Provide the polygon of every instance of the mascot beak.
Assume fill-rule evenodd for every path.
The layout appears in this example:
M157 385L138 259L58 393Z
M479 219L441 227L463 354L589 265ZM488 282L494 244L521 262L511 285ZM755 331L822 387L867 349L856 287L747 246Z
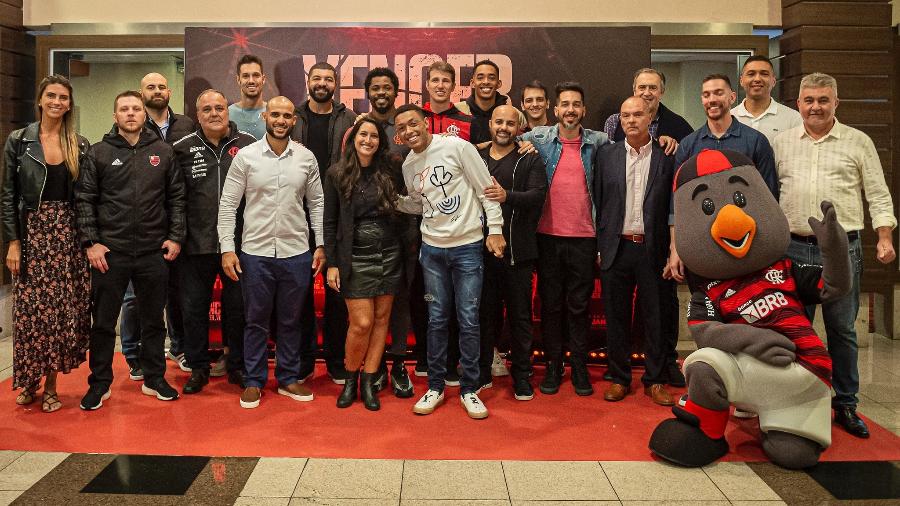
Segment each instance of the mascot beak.
M714 241L729 254L736 258L742 258L748 253L756 233L756 224L755 220L734 204L729 204L721 209L711 227L710 232Z

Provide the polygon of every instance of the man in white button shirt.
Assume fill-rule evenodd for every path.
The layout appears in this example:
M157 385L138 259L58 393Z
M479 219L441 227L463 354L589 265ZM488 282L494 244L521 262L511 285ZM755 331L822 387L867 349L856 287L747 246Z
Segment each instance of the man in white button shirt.
M857 338L854 324L859 308L859 282L863 264L859 235L864 226L863 192L868 203L873 227L879 235L875 256L879 262L887 264L896 258L891 232L897 225L892 202L874 143L865 133L836 121L835 111L839 103L835 78L825 74L815 73L804 77L801 82L798 106L804 124L779 135L774 144L776 164L781 186L780 204L789 221L792 239L787 254L795 262L807 264L821 264L820 251L807 221L810 215L821 219L819 202L826 200L833 202L839 221L848 232L850 257L854 268L852 291L846 297L822 305L828 348L833 364L832 383L836 394L832 401L836 422L853 435L863 438L870 437L866 424L855 414L859 384L857 361Z
M300 323L301 305L310 287L310 268L317 274L326 261L322 242L324 199L317 162L312 152L289 138L297 119L293 103L285 97L276 97L267 102L265 116L267 133L264 138L240 150L231 165L222 192L217 225L222 254L222 267L227 276L236 282L241 275L246 325L244 337L245 385L240 401L242 408L257 408L268 374L267 350L266 344L273 312L278 337L275 374L278 384L278 393L299 401L312 401L313 393L300 382ZM234 236L236 211L243 198L246 202L240 257L236 254ZM317 244L313 253L309 241L310 233L303 204L305 199Z
M768 58L759 55L755 55L748 58L743 65L740 77L740 85L745 91L747 96L742 102L731 110L731 114L740 122L762 133L771 144L779 133L801 125L802 121L800 114L796 111L775 101L771 96L776 80L773 66Z

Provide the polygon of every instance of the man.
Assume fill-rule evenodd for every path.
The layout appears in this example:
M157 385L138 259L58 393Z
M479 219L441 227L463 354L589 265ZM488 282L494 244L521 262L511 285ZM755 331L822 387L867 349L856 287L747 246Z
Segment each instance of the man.
M277 392L298 401L313 401L313 392L301 383L300 328L301 306L298 302L306 299L311 284L310 269L317 276L325 264L324 246L310 241L322 237L324 199L317 162L312 152L289 137L297 121L294 104L286 97L275 97L267 102L265 115L267 133L264 138L239 151L232 163L222 191L217 224L224 273L233 281L241 280L245 310L246 327L244 337L245 387L240 399L241 408L257 408L268 375L267 342L273 313L277 327L276 368ZM242 199L246 200L240 258L236 253L235 235L237 210ZM308 223L304 203L309 210Z
M666 107L661 101L666 91L665 75L653 68L642 68L635 72L633 79L633 95L642 98L648 105L652 119L649 128L650 136L666 143L666 155L674 153L678 143L694 131L684 118ZM684 387L686 383L677 361L678 355L676 349L681 315L677 293L677 284L674 279L663 279L659 284L661 329L661 334L667 347L666 356L666 371L669 384L676 387ZM614 142L621 142L626 138L618 113L609 116L603 129ZM637 327L648 319L638 312L634 319ZM609 370L605 379L613 380Z
M262 139L266 132L265 122L262 116L265 110L266 103L263 99L263 90L268 79L264 72L262 60L256 55L248 54L243 56L238 60L236 70L236 78L240 94L240 101L230 105L228 109L229 118L237 125L238 130L248 133L257 139Z
M222 269L217 230L218 207L222 189L231 164L238 151L257 141L252 135L238 130L237 124L229 121L229 110L226 98L220 91L210 89L202 92L196 102L199 129L174 143L173 148L185 182L187 235L182 254L181 277L183 312L185 333L184 348L187 363L192 374L183 388L185 394L199 393L209 381L210 373L209 338L209 309L216 276L221 278L221 319L222 341L228 348L226 367L229 382L240 386L243 382L243 340L244 328L243 301L240 284L227 277ZM237 231L241 228L241 218L237 222Z
M472 119L471 115L459 109L451 100L453 92L456 86L456 69L451 65L442 61L438 61L431 64L428 69L426 87L429 99L422 108L426 115L429 134L448 134L459 137L464 140L470 140Z
M559 123L551 127L539 126L521 136L522 140L532 142L545 162L549 189L537 230L538 252L538 288L541 301L543 343L547 362L546 375L540 386L541 393L552 394L558 393L563 373L563 317L568 330L572 383L576 394L585 396L594 394L587 369L587 341L591 323L588 308L594 285L594 260L596 251L595 212L593 204L593 157L595 150L609 142L607 134L583 128L581 124L586 112L583 88L576 82L563 82L556 85L556 104L553 112Z
M539 80L534 80L526 84L522 92L522 108L526 117L527 124L523 130L527 132L538 126L548 126L550 123L547 115L549 108L549 93L546 87Z
M661 334L660 299L658 294L662 288L662 274L669 250L668 214L671 201L674 160L653 140L649 131L652 116L648 102L635 95L623 101L619 115L620 126L626 134L625 141L605 146L596 153L594 164L594 204L605 225L597 228L598 264L601 269L602 291L607 324L609 367L613 382L604 395L605 400L613 402L621 400L630 392L632 377L629 359L631 352L632 295L637 288L644 330L645 370L642 379L645 393L658 405L669 406L675 404L672 396L664 387L668 376L666 365L667 344Z
M307 86L308 100L295 111L297 125L290 136L310 150L316 158L318 170L323 174L340 158L344 133L355 123L356 115L343 104L333 100L337 78L335 68L326 62L319 62L312 66L309 72ZM343 362L345 341L348 325L348 314L343 298L323 281L325 292L323 343L327 372L334 383L344 385L347 375ZM304 305L301 354L304 355L300 380L304 381L314 374L314 353L317 346L317 339L313 293L311 289ZM316 235L311 242L318 243L320 238ZM311 227L315 234L318 229Z
M821 217L821 211L812 203L813 199L828 200L834 203L838 220L848 232L849 252L854 267L851 292L843 298L822 305L828 349L833 364L832 383L835 393L832 402L836 422L851 434L863 438L870 437L867 425L856 415L857 397L859 386L855 322L859 307L860 288L859 283L863 264L860 235L864 226L863 193L867 202L873 229L877 232L876 259L884 265L893 262L896 256L892 240L892 230L897 226L892 200L874 144L867 134L839 122L834 116L839 103L836 80L827 74L816 73L805 76L801 81L797 104L804 124L779 134L774 145L782 192L780 203L789 221L791 237L787 256L799 263L821 264L821 253L807 221L808 216ZM814 315L813 308L806 308L810 318Z
M771 145L779 133L801 125L802 120L798 112L773 100L771 94L776 82L774 68L769 59L759 55L755 55L748 58L743 65L740 76L740 86L746 91L746 98L739 104L731 110L731 114L740 122L763 133Z
M461 404L472 419L482 419L488 417L488 411L477 395L479 371L479 301L482 289L482 248L486 246L495 256L502 257L506 243L502 235L502 212L498 203L487 199L483 193L491 184L490 176L476 149L470 144L452 136L431 136L423 110L409 103L399 108L395 119L397 131L412 150L403 165L403 175L409 195L400 198L400 210L423 215L421 229L423 242L420 254L429 313L428 328L428 390L414 406L413 411L418 414L430 414L444 399L444 379L447 361L446 354L452 305L450 301L455 300L463 374L460 385ZM483 221L490 232L484 244Z
M111 132L92 148L91 162L83 167L75 189L79 235L92 269L92 317L89 388L80 405L83 410L97 410L109 396L113 378L112 365L115 343L115 326L126 287L131 283L137 298L140 320L140 358L143 371L142 393L167 401L178 399L178 393L165 381L164 328L163 311L166 301L168 266L178 256L185 234L184 211L184 183L170 146L145 127L146 114L140 92L127 91L119 94L114 101L115 133Z
M367 115L382 125L388 138L386 139L391 153L404 157L409 153L410 149L405 145L397 134L394 121L396 113L396 101L399 90L399 78L390 68L378 67L370 70L365 79L364 84L371 108Z
M494 108L490 123L491 143L479 151L492 178L492 185L485 189L485 197L500 204L503 216L503 236L508 246L502 259L484 253L484 268L481 310L480 387L492 387L492 363L494 346L499 339L503 323L504 305L512 343L511 350L513 389L515 399L523 401L532 400L534 393L528 377L531 372L532 322L532 283L538 249L535 235L545 197L547 184L545 164L537 153L519 154L515 139L520 127L519 111L510 105L502 105Z
M509 97L500 94L497 90L503 85L499 77L499 66L491 60L481 60L475 64L470 84L472 92L468 98L463 102L456 104L457 108L463 112L472 116L469 141L481 148L491 141L491 136L489 128L489 124L493 110L499 106L509 103ZM521 124L525 123L524 114L521 118Z
M680 143L687 136L692 133L693 129L687 121L681 116L667 108L661 101L665 94L666 86L665 76L654 68L642 68L635 72L633 79L633 95L642 98L648 105L652 119L649 128L650 136L655 139L671 138ZM619 113L608 116L604 126L604 131L611 140L618 142L624 140L626 136L620 122Z
M140 89L146 112L146 126L165 142L171 144L194 131L194 122L186 116L174 113L169 105L171 93L166 77L158 73L147 73L140 82ZM185 360L182 345L184 333L181 309L181 296L179 268L181 262L177 260L169 265L170 272L167 303L165 313L170 347L167 351L167 357L176 362L183 371L190 372ZM120 326L122 349L130 368L132 379L138 380L142 377L140 363L137 358L140 338L135 331L140 327L134 293L130 284L122 303L122 322Z

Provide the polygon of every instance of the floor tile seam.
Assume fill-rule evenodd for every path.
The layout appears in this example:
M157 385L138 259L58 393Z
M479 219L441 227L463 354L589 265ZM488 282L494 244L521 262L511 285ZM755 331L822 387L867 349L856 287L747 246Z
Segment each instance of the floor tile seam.
M20 459L29 452L25 451L20 451L18 456L5 465L1 467L0 468L0 473L7 468ZM17 450L13 450L11 451L15 451Z
M405 476L405 467L406 461L405 459L401 461L401 470L400 489L398 497L398 505L401 504L403 497L403 488Z
M601 461L596 461L596 462L600 468L602 474L609 484L615 495L620 504L623 504L623 501L611 480L604 467Z
M507 498L510 505L512 504L511 493L510 494L508 479L506 475L504 461L500 461L501 468L501 472L506 490L507 494Z
M306 457L303 466L292 489L290 493L291 495L288 502L294 497L300 482L305 471L310 462L311 458Z
M733 504L732 500L728 496L716 482L708 473L705 466L700 468L704 474L714 486L720 493L723 497L729 504ZM766 483L763 481L764 485ZM767 488L769 486L766 484ZM754 473L755 475L755 470Z

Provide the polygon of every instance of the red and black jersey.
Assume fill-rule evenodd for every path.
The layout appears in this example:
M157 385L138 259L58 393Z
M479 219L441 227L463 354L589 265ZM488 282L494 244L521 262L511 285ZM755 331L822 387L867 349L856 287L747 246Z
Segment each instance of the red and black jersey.
M692 278L690 282L693 293L689 309L688 320L689 325L712 321L734 324L747 324L776 331L792 340L797 347L796 353L799 364L811 371L830 387L832 364L826 348L814 330L804 311L804 305L821 303L820 295L822 267L818 265L796 264L788 259L783 259L764 269L738 278L726 280L712 280Z
M463 140L470 141L472 116L461 111L454 105L447 110L439 113L432 112L430 102L427 102L423 107L429 127L430 134L440 134L447 133L462 138Z

